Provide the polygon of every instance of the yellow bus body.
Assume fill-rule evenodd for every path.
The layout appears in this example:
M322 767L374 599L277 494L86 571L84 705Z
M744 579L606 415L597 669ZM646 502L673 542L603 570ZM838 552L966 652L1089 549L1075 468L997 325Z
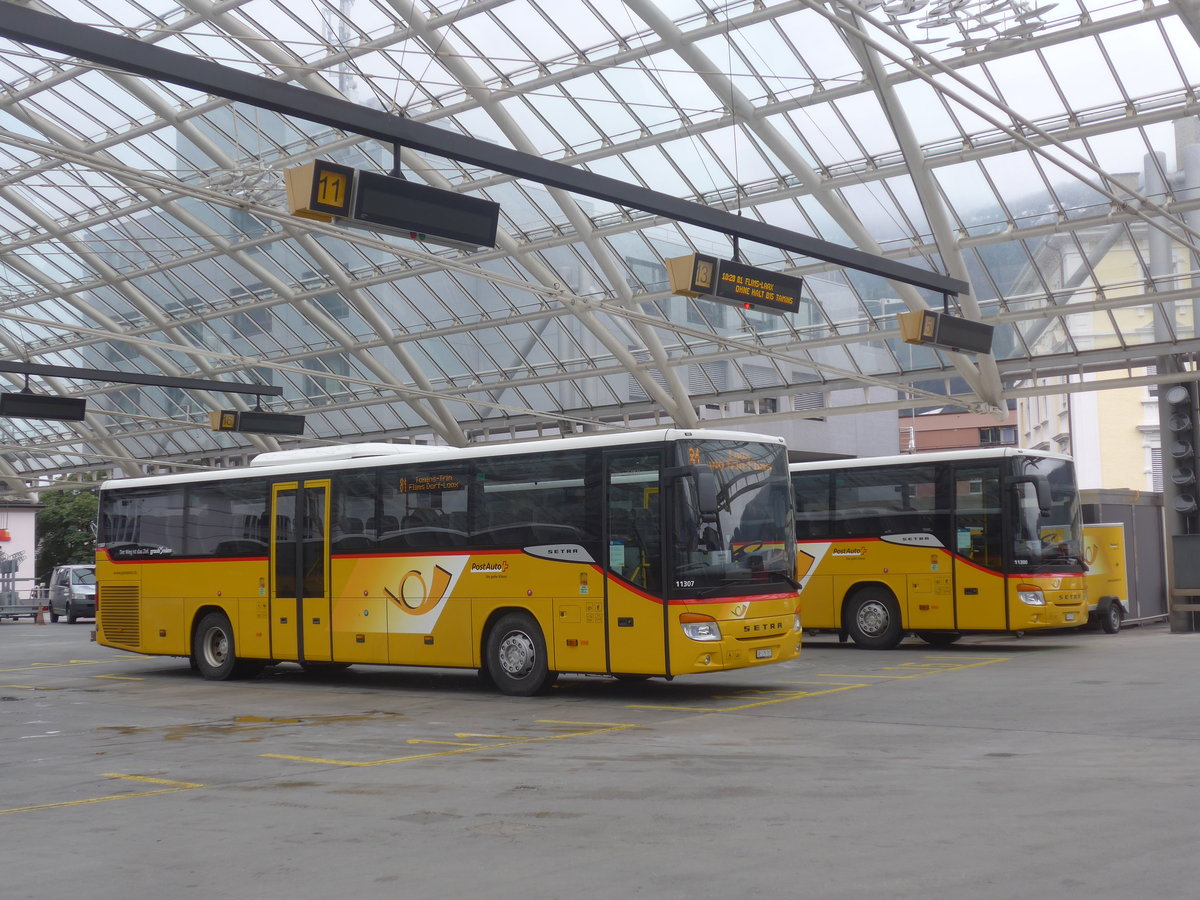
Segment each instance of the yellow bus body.
M742 596L732 600L669 601L665 617L663 600L643 593L616 579L607 579L607 614L605 604L606 575L598 565L542 559L519 551L465 552L444 554L337 555L330 557L328 598L305 598L302 621L304 661L442 667L480 668L487 626L502 611L522 610L535 617L546 639L549 668L558 672L671 676L783 662L799 655L800 633L795 627L798 596L793 593ZM103 550L97 554L97 576L101 587L96 638L101 645L148 654L190 656L195 625L205 612L223 610L233 627L237 657L246 660L297 661L296 600L272 601L268 559L112 561ZM712 617L720 626L721 641L697 641L685 636L679 620L684 615Z
M941 547L909 546L876 538L856 538L836 541L802 541L797 543L797 580L802 584L801 603L804 628L819 630L843 630L845 601L859 588L876 584L888 588L899 605L903 631L978 631L1023 631L1081 626L1087 619L1088 609L1082 574L1025 574L1009 576L977 565ZM1029 606L1019 600L1019 590L1040 589L1045 597L1045 606Z

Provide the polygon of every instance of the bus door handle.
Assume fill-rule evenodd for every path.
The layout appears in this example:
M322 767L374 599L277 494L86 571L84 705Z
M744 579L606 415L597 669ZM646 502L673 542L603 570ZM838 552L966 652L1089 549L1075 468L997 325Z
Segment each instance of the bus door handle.
M617 627L634 627L634 621L633 617L617 617Z

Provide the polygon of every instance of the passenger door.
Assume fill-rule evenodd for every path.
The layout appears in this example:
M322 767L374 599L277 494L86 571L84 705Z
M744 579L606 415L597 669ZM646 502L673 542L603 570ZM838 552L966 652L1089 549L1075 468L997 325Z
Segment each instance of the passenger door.
M329 540L330 480L323 479L274 484L272 491L270 620L272 656L277 659L327 661L332 660L331 607L329 592Z
M606 532L604 536L607 646L610 672L629 674L667 674L666 615L662 581L663 553L662 548L661 451L612 451L605 456L605 508Z
M998 464L962 465L955 468L954 493L954 540L956 545L954 578L956 627L963 630L1002 630L1008 628L1003 556L1004 548Z

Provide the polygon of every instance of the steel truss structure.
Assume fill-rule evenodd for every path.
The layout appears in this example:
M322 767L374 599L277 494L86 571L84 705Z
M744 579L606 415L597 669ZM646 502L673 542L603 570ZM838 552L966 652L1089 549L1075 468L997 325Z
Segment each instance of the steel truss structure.
M280 386L270 409L308 417L307 443L386 439L454 444L677 422L762 430L798 417L833 417L922 405L998 411L1008 402L1104 372L1106 387L1190 376L1145 373L1162 357L1195 351L1196 240L1200 235L1200 7L1195 1L1110 3L1016 0L735 0L162 0L32 2L0 6L58 16L101 33L184 54L468 142L472 139L601 181L606 179L746 221L746 240L661 208L632 205L409 144L395 149L375 136L240 102L9 37L0 41L0 360ZM64 475L100 470L129 474L225 463L280 446L274 437L210 432L207 415L229 399L177 386L95 384L45 376L36 388L90 400L84 423L0 419L0 479L17 494ZM283 204L283 170L319 158L406 177L501 203L499 246L471 254L288 216ZM697 251L805 278L801 312L777 317L669 294L663 258ZM915 271L970 288L953 299L955 312L997 326L993 355L976 357L911 346L900 341L896 313L943 303L940 291L887 275ZM868 273L802 250L825 242L882 264ZM798 236L796 246L753 240L777 229Z

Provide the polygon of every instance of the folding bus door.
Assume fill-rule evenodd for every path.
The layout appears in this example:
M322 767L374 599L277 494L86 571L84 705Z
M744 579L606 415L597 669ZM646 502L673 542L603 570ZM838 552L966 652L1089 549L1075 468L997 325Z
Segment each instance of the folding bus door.
M329 583L329 537L327 528L330 508L330 481L325 479L275 484L272 491L271 560L272 581L270 595L271 637L272 656L278 660L327 661L332 659Z
M954 467L954 515L956 548L954 578L956 627L963 630L1002 630L1008 627L1006 588L1003 572L1004 547L998 463L985 464L962 464Z
M609 670L615 674L667 674L666 612L662 595L662 509L660 485L661 451L631 451L611 451L605 454L606 494L606 617Z

